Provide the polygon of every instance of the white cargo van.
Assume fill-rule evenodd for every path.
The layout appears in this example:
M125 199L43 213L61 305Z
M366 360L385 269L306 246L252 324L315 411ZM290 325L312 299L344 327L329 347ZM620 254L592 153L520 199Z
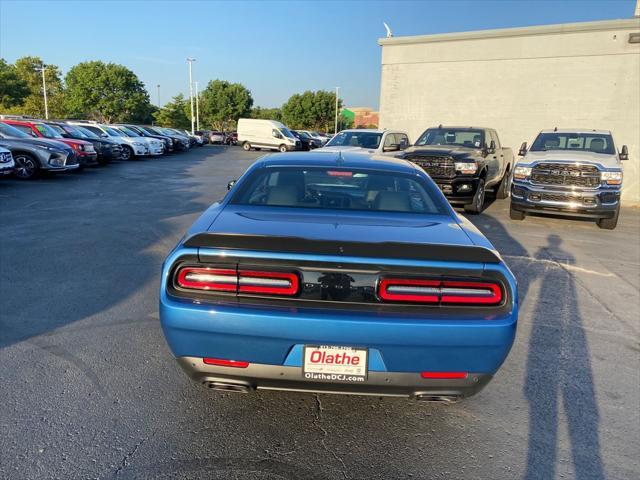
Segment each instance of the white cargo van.
M238 144L242 145L243 149L246 151L253 149L259 150L263 148L266 149L278 150L284 152L300 149L301 143L285 125L277 121L260 119L249 119L241 118L238 122Z

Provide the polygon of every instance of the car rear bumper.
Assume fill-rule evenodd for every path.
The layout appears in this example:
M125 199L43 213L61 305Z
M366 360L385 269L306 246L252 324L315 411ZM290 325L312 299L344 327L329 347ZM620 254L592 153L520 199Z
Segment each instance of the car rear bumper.
M444 394L445 386L453 396L468 396L480 389L500 367L508 355L514 340L517 322L517 311L496 315L479 315L475 318L449 318L436 314L429 318L379 314L375 311L342 313L309 310L302 308L265 308L253 306L229 306L176 300L161 293L160 317L165 337L172 351L192 378L198 381L215 381L220 378L247 384L250 389L261 388L414 396L420 392ZM324 383L305 379L302 374L304 345L331 345L369 349L368 378L365 384ZM201 360L205 357L248 362L258 370L205 366ZM420 372L465 372L469 378L445 381L421 379ZM180 360L182 357L201 359L197 361Z
M585 218L610 218L614 216L620 204L620 189L601 189L567 190L545 187L537 187L519 182L512 185L511 200L512 208L519 211L538 213L546 213Z
M306 392L411 397L421 400L433 400L438 397L443 401L453 401L476 394L493 378L490 374L472 373L465 378L457 379L425 379L417 372L403 372L371 371L363 382L344 383L325 381L307 380L301 367L263 364L251 364L243 368L208 365L204 363L203 358L186 356L177 358L178 363L191 379L210 388L225 390L232 390L244 392L259 389Z

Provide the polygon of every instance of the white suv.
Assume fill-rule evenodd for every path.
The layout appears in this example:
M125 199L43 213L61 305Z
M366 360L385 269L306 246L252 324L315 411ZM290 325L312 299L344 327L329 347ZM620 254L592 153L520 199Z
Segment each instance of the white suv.
M128 160L136 156L143 156L149 154L149 148L147 143L131 137L126 136L125 134L109 126L93 122L81 121L68 121L67 123L74 125L78 125L89 130L102 138L106 138L114 141L120 144L122 148L121 160Z
M373 154L378 154L394 156L398 155L410 145L408 136L405 132L389 130L361 129L351 129L338 132L326 145L318 150L327 151L364 151Z
M146 143L149 150L148 154L155 156L162 155L164 152L164 143L157 139L142 136L128 127L120 125L109 125L109 127L120 132L135 141Z

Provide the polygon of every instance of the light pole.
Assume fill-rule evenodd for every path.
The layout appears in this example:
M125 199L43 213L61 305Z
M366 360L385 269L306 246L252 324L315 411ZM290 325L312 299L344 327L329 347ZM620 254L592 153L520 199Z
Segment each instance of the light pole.
M199 82L195 81L195 87L196 107L196 128L199 132L200 129L199 118L199 98L198 87L198 83Z
M192 69L192 63L197 60L194 58L187 58L187 62L189 63L189 86L190 96L191 118L191 134L193 135L195 130L194 105L193 92Z
M337 134L338 122L338 92L340 87L337 87L336 85L336 91L335 110L335 121L334 134Z
M157 84L157 102L158 108L161 108L160 89L161 84Z
M44 99L45 115L45 119L49 120L48 119L48 102L45 75L46 67L43 63L40 68L36 68L37 71L41 71L42 75L43 91Z

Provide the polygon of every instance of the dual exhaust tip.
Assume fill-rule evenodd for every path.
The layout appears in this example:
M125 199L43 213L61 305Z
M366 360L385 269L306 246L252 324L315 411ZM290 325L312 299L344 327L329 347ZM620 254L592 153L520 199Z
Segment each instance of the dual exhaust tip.
M251 392L253 390L249 385L216 381L206 380L202 384L209 389L219 391L235 393L242 393L246 394ZM439 403L452 404L457 402L461 397L457 395L444 395L422 394L418 394L414 397L420 402Z
M209 389L219 391L231 392L238 393L249 393L252 389L247 385L235 383L230 383L217 381L213 381L205 380L202 384Z

